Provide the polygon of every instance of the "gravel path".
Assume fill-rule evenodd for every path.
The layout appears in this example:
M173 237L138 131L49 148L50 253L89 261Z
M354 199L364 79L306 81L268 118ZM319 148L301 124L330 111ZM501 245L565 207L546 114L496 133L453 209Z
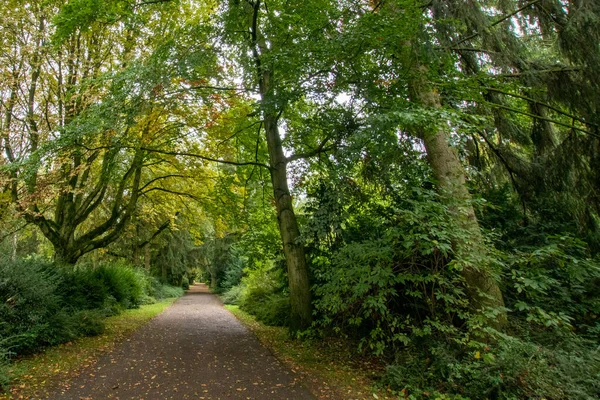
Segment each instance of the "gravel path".
M98 363L72 381L70 387L52 395L49 399L142 399L147 400L186 399L315 399L308 390L297 381L297 377L285 367L244 327L222 305L219 299L209 291L205 285L194 285L187 294L110 353L101 358Z

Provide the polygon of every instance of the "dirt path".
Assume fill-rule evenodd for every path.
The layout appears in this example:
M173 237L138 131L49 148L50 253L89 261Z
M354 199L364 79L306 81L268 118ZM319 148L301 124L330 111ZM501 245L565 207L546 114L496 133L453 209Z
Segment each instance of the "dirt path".
M205 285L194 285L189 292L163 313L141 329L127 341L99 360L97 364L72 381L69 388L63 388L47 398L52 399L136 399L152 400L175 399L315 399L308 390L298 382L294 374L281 364L233 315L223 308L217 297L209 292Z

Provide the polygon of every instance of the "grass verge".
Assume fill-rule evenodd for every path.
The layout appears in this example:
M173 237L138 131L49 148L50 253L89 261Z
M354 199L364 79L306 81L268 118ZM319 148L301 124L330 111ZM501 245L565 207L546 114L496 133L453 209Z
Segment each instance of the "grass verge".
M120 315L105 318L105 332L98 336L81 338L75 341L49 348L41 353L15 361L11 366L10 370L12 383L8 393L0 394L0 400L15 399L25 399L43 397L50 387L67 386L70 380L84 369L97 361L104 354L113 349L115 345L153 318L174 302L177 298L172 298L148 305L144 305L137 309L124 310Z
M233 313L242 323L254 333L262 344L273 352L276 357L289 367L292 371L301 375L305 383L318 399L388 399L395 398L385 389L374 387L375 379L383 373L383 366L377 360L360 357L351 351L352 347L346 342L334 339L320 340L291 338L286 328L266 326L255 319L252 315L240 310L238 306L226 305L226 309Z

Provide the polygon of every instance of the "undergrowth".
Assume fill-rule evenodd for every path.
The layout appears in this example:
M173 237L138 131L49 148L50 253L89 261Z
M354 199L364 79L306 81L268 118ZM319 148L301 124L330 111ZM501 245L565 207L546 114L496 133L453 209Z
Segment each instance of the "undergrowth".
M0 386L4 386L8 383L7 367L12 359L37 352L49 346L65 343L84 336L94 336L104 332L106 316L116 315L129 308L136 308L143 304L150 304L165 298L182 296L183 289L164 285L154 278L148 276L141 270L122 264L102 264L94 268L84 265L72 267L57 266L40 259L31 258L24 260L0 260Z
M135 309L124 310L121 314L104 319L105 330L101 335L90 337L83 337L71 342L48 348L44 352L25 358L16 360L13 364L7 365L4 377L8 378L8 372L10 372L11 384L8 393L4 395L0 394L0 399L21 398L48 398L44 391L49 385L54 386L69 383L73 373L91 364L101 356L114 348L115 344L122 340L158 314L175 301L175 297Z

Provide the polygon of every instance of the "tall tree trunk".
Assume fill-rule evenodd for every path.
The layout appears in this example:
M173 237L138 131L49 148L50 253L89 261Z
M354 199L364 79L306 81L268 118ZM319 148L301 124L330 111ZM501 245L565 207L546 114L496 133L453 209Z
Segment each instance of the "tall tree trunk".
M132 264L137 267L140 266L140 258L141 260L140 254L141 248L135 244L133 245L132 256Z
M311 297L307 263L303 244L299 242L300 231L294 211L287 180L287 166L275 117L271 115L265 115L265 130L267 139L271 170L271 178L279 228L286 260L290 294L291 309L290 328L294 331L306 329L312 324Z
M16 231L14 234L13 232L13 243L11 259L14 263L15 262L17 257L18 243L18 235Z
M151 259L150 254L150 246L148 245L147 244L144 248L144 264L145 270L149 272L150 270L150 263Z
M252 5L254 9L251 32L252 36L252 50L258 78L266 139L268 148L270 171L279 229L286 261L291 304L290 329L294 331L307 329L312 324L312 308L308 268L304 247L299 241L300 231L294 210L288 185L287 170L287 159L284 154L278 126L279 112L276 106L272 68L263 64L262 55L269 51L265 44L265 40L259 32L259 17L261 5L260 0L256 0Z
M132 259L132 263L135 267L140 266L140 253L142 249L137 240L133 240ZM135 225L136 235L136 239L140 237L141 232L140 231L140 225L136 217Z
M459 159L456 150L448 144L449 135L442 129L436 129L420 134L425 146L429 163L432 169L441 197L450 204L455 223L462 228L466 237L462 240L457 240L453 245L455 254L460 258L467 257L471 254L483 255L487 253L481 230L472 205L472 198L466 186L466 172ZM489 265L480 265L476 266L464 265L461 274L467 286L470 302L474 310L490 308L498 311L497 318L487 321L498 329L506 324L506 314L504 310L504 300L498 283L491 272ZM424 106L437 109L441 108L439 94L421 81L414 90L415 98Z

